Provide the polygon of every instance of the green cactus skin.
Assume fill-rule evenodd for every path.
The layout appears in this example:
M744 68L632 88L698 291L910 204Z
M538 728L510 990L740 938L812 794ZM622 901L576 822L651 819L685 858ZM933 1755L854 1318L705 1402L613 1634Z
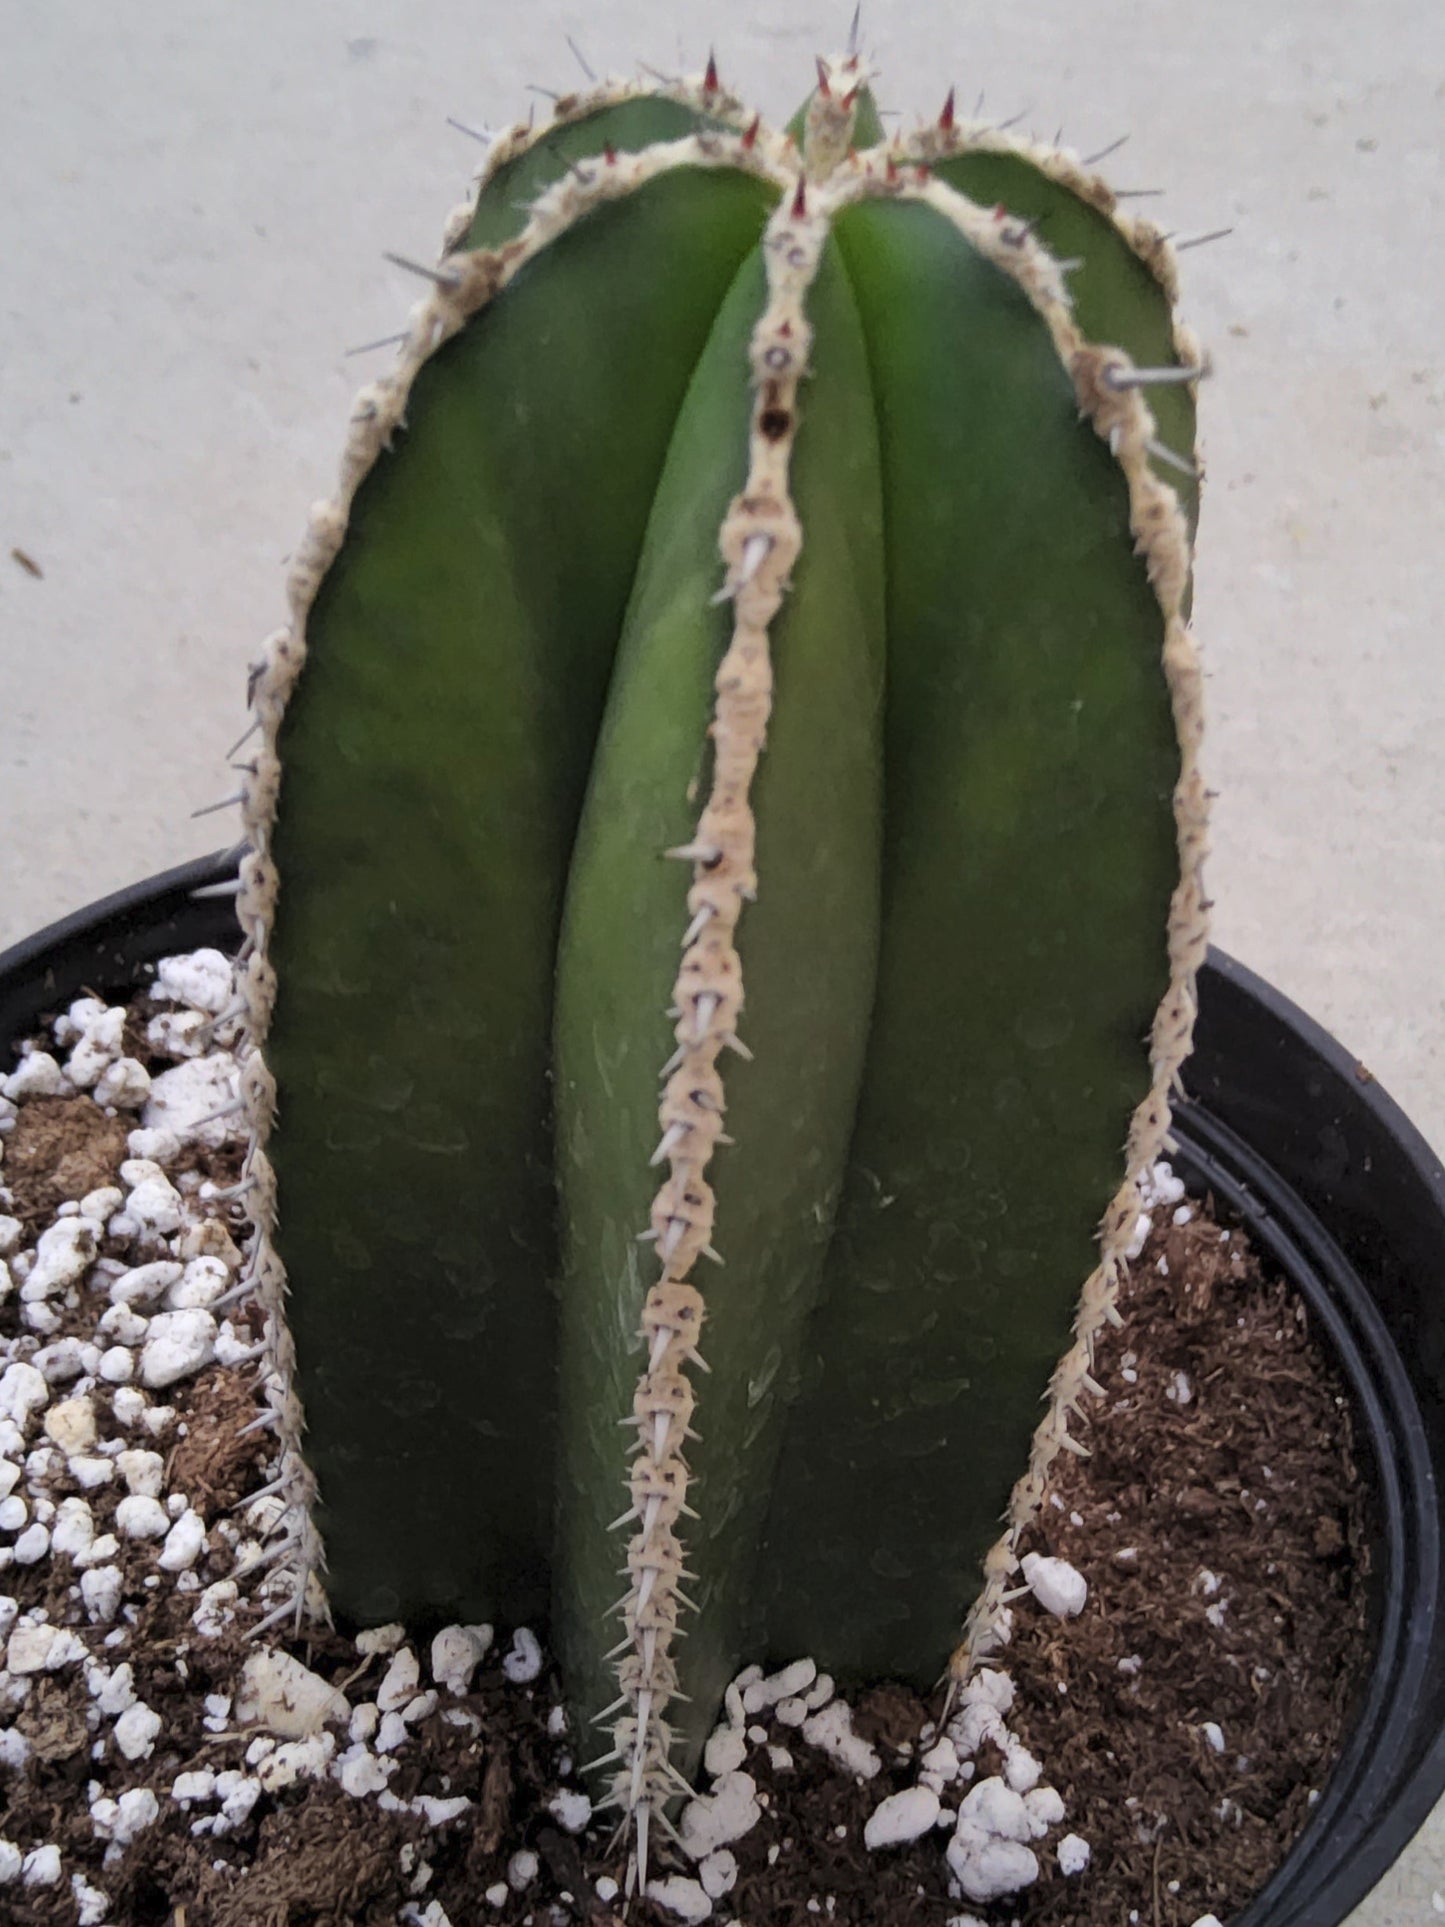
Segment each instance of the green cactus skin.
M611 1795L637 1822L634 1872L645 1878L648 1827L691 1771L727 1679L747 1648L870 1676L957 1677L999 1637L1015 1539L1092 1386L1089 1365L1189 1036L1204 937L1198 671L1186 625L1196 342L1174 319L1171 251L1077 161L954 120L884 144L856 53L826 64L793 138L770 131L716 80L599 86L496 142L474 203L458 212L394 376L366 390L354 413L338 502L318 509L291 578L291 618L253 679L263 746L247 781L243 919L251 1189L258 1230L249 1276L270 1314L268 1393L280 1437L291 1587L271 1616L333 1607L357 1621L550 1616L577 1706L614 1724Z

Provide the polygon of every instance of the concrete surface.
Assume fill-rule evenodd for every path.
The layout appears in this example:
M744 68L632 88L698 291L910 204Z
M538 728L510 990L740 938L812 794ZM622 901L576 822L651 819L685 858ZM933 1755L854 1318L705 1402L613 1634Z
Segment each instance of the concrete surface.
M476 157L443 116L501 125L527 106L526 83L574 84L569 31L598 70L697 67L715 40L726 77L782 118L809 85L812 54L845 38L848 6L721 10L689 0L626 0L603 11L436 1L154 0L130 9L54 0L44 8L6 8L0 69L0 482L0 944L116 886L226 841L224 823L187 814L228 790L222 752L243 725L242 681L258 640L282 618L282 564L311 498L329 491L348 398L372 364L342 352L398 327L416 291L381 250L428 256ZM867 9L864 41L883 67L883 105L935 113L947 82L1088 151L1127 131L1131 142L1109 163L1116 186L1165 189L1158 211L1183 236L1234 223L1231 238L1185 255L1185 310L1214 351L1217 373L1203 400L1209 469L1196 612L1210 678L1218 940L1293 995L1361 1054L1437 1145L1445 1143L1445 979L1441 971L1445 700L1438 634L1438 518L1445 480L1445 373L1438 338L1445 283L1445 14L1410 0L1222 0L1198 10L1126 0L1052 0L987 14L916 0ZM1374 1927L1430 1920L1445 1847L1440 1815L1359 1917ZM10 557L13 545L44 570L37 580Z

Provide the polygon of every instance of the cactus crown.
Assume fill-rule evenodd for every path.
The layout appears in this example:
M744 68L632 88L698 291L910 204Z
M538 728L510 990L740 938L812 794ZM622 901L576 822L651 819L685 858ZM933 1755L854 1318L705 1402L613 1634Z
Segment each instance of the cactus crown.
M254 1280L272 1313L268 1379L291 1500L291 1612L335 1606L353 1618L550 1614L579 1703L614 1724L612 1794L646 1834L690 1769L740 1651L812 1652L840 1672L957 1677L1000 1638L1015 1536L1091 1387L1090 1353L1138 1213L1137 1177L1163 1144L1204 944L1198 673L1186 624L1196 343L1174 320L1171 249L1079 162L956 117L883 141L856 48L820 67L796 136L771 131L717 80L599 86L493 142L474 200L455 215L394 369L355 404L337 499L316 509L290 579L291 616L252 678L261 743L246 778L242 891Z

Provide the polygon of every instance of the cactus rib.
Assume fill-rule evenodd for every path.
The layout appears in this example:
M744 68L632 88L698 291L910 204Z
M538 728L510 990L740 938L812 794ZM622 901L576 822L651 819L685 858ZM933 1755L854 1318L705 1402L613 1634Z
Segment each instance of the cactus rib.
M414 312L395 374L364 387L353 408L337 498L316 506L287 582L292 624L272 637L252 681L252 698L263 740L243 787L243 809L250 849L242 859L238 914L246 938L239 971L247 1018L240 1047L255 1086L245 1175L261 1185L254 1219L257 1228L247 1270L265 1317L272 1353L266 1394L274 1411L292 1513L304 1522L290 1574L295 1600L319 1603L315 1576L326 1569L325 1551L314 1521L317 1482L300 1449L306 1422L296 1384L295 1343L283 1313L287 1279L277 1248L276 1184L268 1143L270 1124L259 1041L272 1033L277 980L268 955L278 903L278 877L272 855L280 766L278 740L307 652L307 623L319 591L342 545L355 498L402 426L413 385L446 344L592 209L644 193L650 184L693 170L726 170L776 186L776 174L765 148L740 136L708 130L632 153L616 152L582 179L569 170L540 191L521 230L495 248L455 251L455 218L449 225L448 272ZM493 158L484 170L478 205L501 163ZM502 157L524 150L524 140L516 134L502 144Z

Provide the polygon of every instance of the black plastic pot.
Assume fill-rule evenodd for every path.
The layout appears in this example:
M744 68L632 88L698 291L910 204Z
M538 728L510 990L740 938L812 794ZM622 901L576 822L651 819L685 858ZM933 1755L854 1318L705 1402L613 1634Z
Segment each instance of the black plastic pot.
M1392 1864L1445 1788L1445 1171L1430 1148L1367 1071L1309 1018L1243 966L1214 951L1203 974L1196 1048L1186 1076L1190 1100L1178 1112L1176 1167L1192 1188L1207 1187L1297 1286L1354 1391L1357 1449L1378 1496L1371 1594L1372 1657L1362 1677L1345 1750L1299 1841L1265 1890L1237 1917L1233 1927L1336 1927ZM183 866L95 904L0 955L0 1066L8 1068L10 1043L83 991L122 992L162 955L207 945L233 950L239 937L231 901L191 894L235 875L229 858L220 855Z

